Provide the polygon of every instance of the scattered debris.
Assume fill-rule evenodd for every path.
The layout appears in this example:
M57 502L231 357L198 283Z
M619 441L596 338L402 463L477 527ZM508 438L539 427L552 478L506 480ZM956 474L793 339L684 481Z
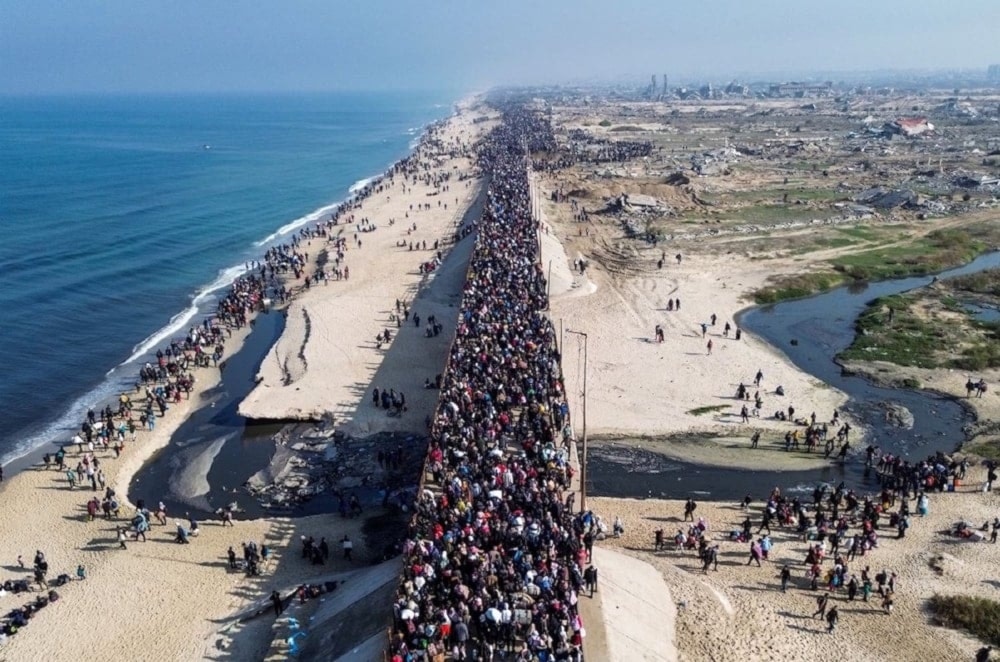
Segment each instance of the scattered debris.
M323 494L339 494L360 488L368 488L382 495L384 504L405 508L415 492L427 439L414 434L382 433L363 438L353 438L325 423L320 425L298 424L288 425L275 435L276 449L270 464L248 480L245 487L265 508L289 508Z

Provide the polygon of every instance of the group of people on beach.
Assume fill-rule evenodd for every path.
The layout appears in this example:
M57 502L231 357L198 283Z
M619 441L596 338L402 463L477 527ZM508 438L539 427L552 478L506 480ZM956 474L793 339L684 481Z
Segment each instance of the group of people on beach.
M840 483L836 488L821 483L813 489L811 501L785 496L777 486L768 495L756 523L752 518L753 497L748 494L739 505L746 515L742 523L717 539L747 546L746 564L761 567L768 561L777 542L773 537L775 532L786 533L780 544L805 544L801 564L804 569L801 588L819 592L812 617L825 620L828 632L834 632L841 617L835 601L841 596L845 602L878 600L878 611L891 616L900 584L898 574L885 564L878 572L872 570L871 556L882 548L885 537L904 538L915 519L929 515L932 492L953 491L967 478L968 460L950 458L940 452L914 462L882 452L873 444L865 451L865 476L873 473L881 488L872 494L860 494ZM721 542L713 543L709 523L704 517L696 517L697 503L690 497L684 504L683 520L692 522L689 527L678 529L672 540L674 550L693 550L701 560L703 573L718 569ZM956 537L983 540L992 525L988 522L979 527L962 522L950 533ZM781 592L786 592L794 579L792 565L784 563L778 572ZM662 528L654 532L653 551L668 550L668 545ZM1000 532L1000 517L993 520L990 541L995 543ZM989 474L982 490L991 490L992 482ZM988 463L987 467L995 481L995 465Z
M429 163L416 153L394 164L384 175L374 179L326 217L311 226L300 228L286 243L268 248L260 260L247 261L244 274L238 277L219 300L212 315L187 329L185 336L173 339L138 369L134 393L122 393L116 403L89 410L72 439L42 457L44 469L54 468L64 475L69 488L86 487L92 492L104 491L89 498L84 505L87 520L119 521L123 517L122 500L109 484L103 465L112 452L117 459L125 450L126 444L137 441L139 430L155 431L157 420L195 389L195 368L218 366L224 357L225 344L235 331L252 324L255 314L267 311L273 302L286 304L295 292L330 279L348 279L350 274L346 261L347 238L335 232L338 225L348 226L356 220L352 214L367 197L388 192L396 176L415 185L420 182L436 187L435 193L450 191L451 172L432 173ZM113 529L117 548L127 549L129 540L144 541L154 521L167 526L166 506L161 503L151 512L140 498L129 517ZM37 610L60 598L53 590L20 609L14 609L3 619L0 639L18 632ZM243 565L252 575L269 553L267 547L248 542L243 548ZM188 514L186 523L175 522L174 542L185 544L198 534L198 521ZM432 125L420 147L465 152L466 146L445 146ZM39 552L33 572L39 588L47 588L48 563ZM311 261L303 243L316 239L324 241L324 250ZM28 580L7 580L2 591L17 592L30 588ZM391 407L405 410L405 396L388 393ZM360 233L374 231L377 227L364 218L356 221ZM233 509L228 507L219 513L223 524L232 525ZM353 515L361 511L355 496L343 509ZM341 543L346 558L350 559L353 543L346 537ZM470 234L473 228L467 225L456 230L456 241ZM74 447L78 455L75 466L67 460ZM395 455L386 454L384 462L399 462ZM61 575L53 581L60 586L69 575ZM78 580L86 577L82 565L77 570ZM230 548L230 563L239 562ZM436 205L448 207L441 199Z
M439 406L431 425L431 442L425 467L434 480L420 491L404 549L403 577L397 592L391 652L393 660L430 659L489 659L491 651L519 649L525 658L580 659L583 631L576 603L585 584L583 566L588 558L582 539L593 518L574 516L571 500L562 498L572 476L563 434L568 416L551 325L544 313L547 307L545 281L538 263L537 223L532 219L524 148L545 137L548 123L523 107L507 107L502 123L479 145L480 168L491 175L487 204L478 228L456 336L442 382Z
M0 644L16 634L28 624L38 611L60 600L61 596L53 587L61 587L72 581L72 577L64 572L53 579L48 579L49 569L49 562L42 550L36 550L32 570L34 583L26 579L4 580L0 589L0 598L12 594L16 595L33 591L32 584L36 585L41 594L22 606L7 611L0 619ZM76 580L87 579L84 565L78 565L76 571ZM20 569L27 570L22 556L17 556L17 565Z

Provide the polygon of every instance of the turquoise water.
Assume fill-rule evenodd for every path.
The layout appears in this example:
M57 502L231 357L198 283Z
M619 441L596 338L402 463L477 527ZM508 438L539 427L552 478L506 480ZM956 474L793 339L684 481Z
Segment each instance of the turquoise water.
M449 93L341 93L320 95L33 98L0 98L0 329L1 399L4 423L0 430L0 457L5 461L47 442L71 437L87 409L134 382L137 361L183 331L215 303L215 297L262 251L346 198L352 186L381 171L408 152L425 124L450 114L457 95Z

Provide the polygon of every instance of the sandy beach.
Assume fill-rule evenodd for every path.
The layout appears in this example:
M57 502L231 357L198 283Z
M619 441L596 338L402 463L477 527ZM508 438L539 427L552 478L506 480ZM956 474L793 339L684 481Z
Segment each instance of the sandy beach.
M472 172L470 145L491 126L488 122L473 123L474 114L466 112L452 118L437 140L416 150L419 158L430 166L415 183L396 176L387 193L370 196L353 217L376 220L377 230L356 234L356 224L342 223L333 233L347 238L350 279L312 287L288 306L286 330L265 359L259 371L257 386L240 406L240 413L249 418L319 420L329 417L347 434L366 435L381 431L425 431L424 416L409 415L391 418L378 408L370 406L371 387L404 393L410 410L431 411L437 394L423 385L442 371L442 359L454 333L457 302L466 273L460 255L426 274L418 266L450 251L457 227L478 217L482 180L473 177L460 181L459 174ZM417 297L418 292L438 279L448 280L447 294ZM395 304L397 300L409 307L409 317L397 325ZM439 336L424 337L431 316L443 326ZM325 242L315 239L301 249L315 255ZM375 339L387 329L394 340L387 347ZM472 241L459 242L455 249L468 253ZM402 356L405 360L385 361L388 353ZM448 174L448 181L435 180ZM359 248L354 237L363 240Z
M550 317L557 332L575 436L581 432L584 357L579 332L587 336L587 426L592 442L627 446L702 465L753 470L809 470L830 464L819 455L782 452L782 436L800 426L769 415L793 404L800 417L828 421L847 397L796 368L778 349L747 333L735 339L736 315L749 305L747 296L775 274L802 268L793 258L756 263L736 253L704 250L673 252L621 241L618 225L596 218L581 224L551 199L552 185L539 175L534 180L536 207L541 213L541 264L549 277ZM11 506L26 511L0 524L0 560L9 577L29 577L34 550L44 550L55 576L84 565L88 578L57 588L61 597L0 649L0 659L63 659L116 656L128 640L130 659L285 659L292 627L272 617L266 597L275 589L287 594L304 581L346 581L331 599L291 606L289 613L332 642L341 631L355 648L337 648L337 659L380 659L399 567L392 561L379 565L369 523L387 513L373 508L355 520L334 515L237 521L233 528L208 520L189 546L174 543L175 522L183 513L169 513L167 526L154 525L148 542L130 541L120 550L114 530L128 521L88 520L84 503L94 494L87 488L70 489L62 472L32 468L9 479L0 489ZM887 617L875 605L845 604L835 651L821 622L808 619L815 597L803 575L806 543L775 526L775 549L763 568L745 568L747 546L728 537L747 514L735 503L701 502L697 514L709 520L709 540L720 545L719 571L702 575L694 553L652 551L654 530L683 528L680 502L590 497L587 504L608 524L620 516L625 534L599 542L593 561L602 574L599 591L580 600L590 658L616 660L815 659L818 645L832 658L889 659L905 650L904 658L967 659L977 646L969 636L929 625L922 606L929 596L961 586L964 593L991 597L997 588L989 573L998 559L997 546L959 541L942 533L962 518L978 526L997 515L997 495L979 492L983 470L976 466L963 490L932 495L930 515L916 520L905 540L888 535L863 563L899 573L897 612ZM397 179L347 213L355 219L335 225L333 238L344 238L350 278L295 287L284 332L263 360L254 389L240 406L240 414L255 419L323 421L356 438L383 432L425 433L440 392L423 386L442 372L454 334L473 240L455 232L481 215L485 186L475 174L470 145L493 126L480 107L467 103L418 150L422 176ZM203 369L190 399L173 406L152 433L142 433L120 457L98 450L102 467L121 498L142 465L168 444L172 434L219 380L218 370ZM253 540L274 550L259 578L227 570L226 549ZM303 536L326 537L334 552L325 565L310 565L297 551ZM741 383L762 394L762 415L743 423L735 391ZM406 406L397 416L371 402L373 388L406 395ZM329 256L329 238L313 238L297 248L309 256L309 271ZM787 562L793 569L792 591L777 592L777 569ZM982 420L996 420L995 393L988 402L974 403ZM354 561L341 558L338 542L346 535L354 542ZM227 353L237 352L247 328L228 341ZM762 431L760 448L748 453L749 436ZM28 602L26 596L6 596L11 607ZM70 446L67 464L75 465L79 454ZM664 343L653 336L657 324L664 329ZM751 513L759 521L761 493ZM440 331L426 333L432 316Z
M86 567L86 581L74 580L56 589L62 598L33 617L29 626L2 646L0 659L76 659L84 650L93 659L120 656L126 645L128 659L264 659L275 635L271 612L243 626L231 618L264 599L275 589L287 593L303 582L339 577L349 582L370 560L365 522L382 514L377 508L354 520L332 515L240 521L228 528L217 521L201 521L200 534L187 545L175 544L175 520L188 524L182 513L169 513L166 527L154 523L147 542L127 541L127 549L119 549L114 527L126 524L133 509L126 503L121 521L87 520L86 501L97 493L85 488L70 489L64 473L35 467L7 478L0 491L15 514L0 524L0 556L7 578L30 578L34 550L43 550L50 565L49 581L64 572L75 578L78 564ZM353 213L379 223L379 231L363 234L364 248L349 251L350 280L317 285L289 306L289 331L268 358L274 363L301 328L294 321L304 309L314 316L305 356L312 364L290 385L279 389L272 411L293 419L296 413L279 409L301 401L300 412L333 412L341 424L352 420L353 430L370 432L389 429L422 430L424 415L432 410L435 392L422 390L423 380L440 371L453 329L452 301L464 278L462 244L441 268L421 280L417 263L433 258L432 241L449 239L479 193L479 182L472 180L452 181L448 209L437 210L436 199L420 184L393 193L391 208L370 197ZM98 449L97 454L109 483L123 499L134 474L167 443L186 416L203 403L202 395L219 381L217 369L198 369L192 398L173 405L151 433L140 431L136 442L127 444L121 457ZM423 326L380 352L373 341L398 296L424 317L435 314L446 329L435 338L423 338ZM227 570L226 550L251 540L274 550L259 578ZM368 383L373 379L407 393L408 414L394 419L377 410L377 421L367 411ZM299 538L305 536L326 537L334 553L325 565L311 565L299 557ZM409 215L418 228L409 238L428 242L428 250L410 252L393 245L406 235L408 205L434 202L431 210ZM441 134L468 141L488 124L472 125L467 106ZM468 161L444 163L434 156L423 157L457 176L468 171ZM354 562L341 559L339 542L347 534L354 543ZM5 595L8 609L26 603L37 594ZM237 352L246 328L227 341L227 355ZM74 467L79 458L75 445L67 448L67 464ZM314 262L320 248L302 247ZM394 228L382 220L398 214ZM365 627L382 628L375 619ZM26 570L15 562L22 555ZM253 402L271 402L259 396Z

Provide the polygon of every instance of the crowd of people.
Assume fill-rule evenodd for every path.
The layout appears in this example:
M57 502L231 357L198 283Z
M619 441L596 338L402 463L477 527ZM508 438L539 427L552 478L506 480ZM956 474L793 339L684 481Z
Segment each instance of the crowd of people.
M566 148L556 157L547 160L537 159L533 160L533 169L541 171L554 171L571 167L579 163L603 164L608 163L618 163L651 155L653 151L653 144L648 141L613 140L593 135L581 129L569 130ZM550 128L546 127L540 130L538 138L545 141L543 149L548 152L556 153L556 140Z
M0 588L0 598L12 594L16 595L33 591L32 584L36 585L41 594L22 606L13 608L0 617L0 643L19 632L22 628L29 624L34 615L40 610L59 600L61 596L51 586L62 587L72 580L69 574L62 573L53 579L48 579L49 563L44 553L40 550L36 550L32 570L34 578L33 583L26 579L5 580ZM85 580L86 571L83 565L78 565L76 572L76 580ZM19 555L16 562L20 568L26 570L23 558Z
M479 223L456 336L441 385L439 405L431 426L431 442L425 467L434 479L419 493L403 552L403 573L394 604L394 627L390 644L392 660L488 659L495 650L517 651L521 659L580 659L583 627L576 607L588 554L582 540L594 518L573 515L572 498L563 498L573 476L564 442L567 412L553 330L544 312L547 307L545 281L539 264L537 224L531 215L526 150L550 133L548 123L521 105L505 107L503 121L479 144L479 166L490 178L487 203Z
M876 572L872 570L873 556L887 532L894 532L894 538L905 538L914 516L927 516L931 501L926 490L936 484L935 476L964 474L962 463L948 462L940 455L912 465L904 462L875 462L869 452L868 467L878 466L883 489L875 495L861 495L841 484L834 488L822 483L814 488L811 500L785 496L777 486L772 490L763 506L759 521L754 521L751 514L753 498L748 494L740 505L746 515L740 526L722 534L729 542L748 545L747 566L769 561L775 543L771 529L785 533L784 543L797 540L805 545L801 562L808 589L817 592L815 618L826 619L828 631L833 632L839 619L834 600L869 602L877 596L882 611L890 615L899 585L897 573L886 567ZM710 542L709 524L703 516L695 520L696 502L689 498L685 503L683 520L693 522L688 530L678 529L673 539L674 550L694 550L702 562L702 573L718 569L720 545ZM786 592L793 576L791 567L786 563L780 569L780 591ZM667 549L663 528L654 532L654 551ZM900 481L889 467L899 466Z

